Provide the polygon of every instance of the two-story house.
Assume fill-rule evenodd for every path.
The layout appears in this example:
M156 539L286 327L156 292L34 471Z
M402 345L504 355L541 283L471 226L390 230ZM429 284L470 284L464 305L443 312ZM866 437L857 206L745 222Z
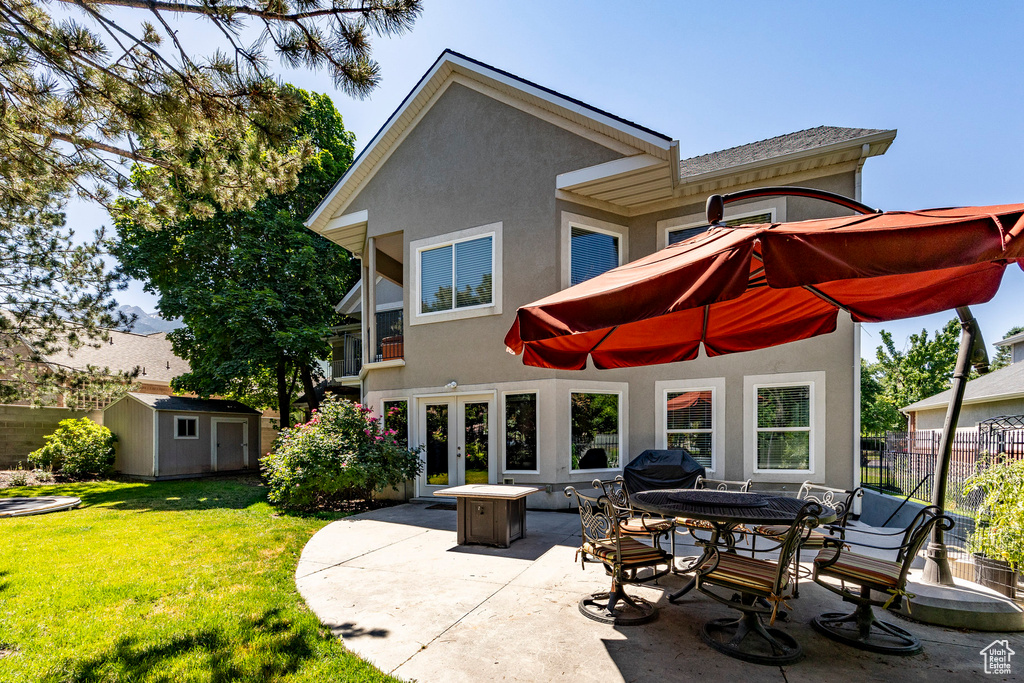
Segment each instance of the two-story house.
M716 478L754 479L760 487L789 488L807 479L847 487L856 483L859 333L847 317L831 335L766 350L646 368L568 372L526 367L502 345L516 308L704 230L704 201L709 194L770 185L810 186L858 198L865 159L885 153L897 131L819 127L681 161L675 139L456 53L444 52L306 222L309 227L351 251L362 262L362 282L338 307L362 323L336 332L333 377L358 386L363 400L425 449L425 468L415 488L422 497L443 486L477 482L535 484L548 490L530 497L530 506L565 507L564 486L613 476L643 449L687 446ZM804 198L778 197L728 206L730 222L790 221L836 215L844 209Z

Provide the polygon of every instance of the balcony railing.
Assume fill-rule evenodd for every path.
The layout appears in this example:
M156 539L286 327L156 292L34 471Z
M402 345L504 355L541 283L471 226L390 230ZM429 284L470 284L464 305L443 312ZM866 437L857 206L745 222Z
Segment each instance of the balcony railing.
M332 378L336 379L346 377L353 377L358 376L362 366L362 342L358 332L354 333L347 332L341 335L340 348L336 346L331 364Z
M374 362L404 358L404 344L403 313L401 309L387 311L380 311L376 313L376 325L377 341Z
M404 358L404 345L403 312L399 309L390 311L381 311L376 314L377 342L375 355L371 358L371 362L377 362ZM345 332L340 335L340 342L336 339L331 365L332 379L358 376L362 366L362 340L358 331Z

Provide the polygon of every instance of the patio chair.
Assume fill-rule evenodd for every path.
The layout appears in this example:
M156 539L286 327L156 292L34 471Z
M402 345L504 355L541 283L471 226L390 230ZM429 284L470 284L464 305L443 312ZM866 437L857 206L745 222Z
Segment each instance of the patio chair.
M633 507L629 499L629 493L623 478L620 474L613 480L604 481L596 479L592 482L593 488L601 490L622 517L619 519L620 532L628 536L650 538L655 547L661 549L661 540L666 537L670 539L670 554L674 555L675 546L674 531L674 521L648 512L637 510Z
M826 547L819 552L813 563L814 581L857 607L853 613L824 613L814 618L811 623L816 630L831 639L858 648L884 654L912 655L923 650L920 641L909 632L893 624L879 620L874 616L873 605L888 609L900 609L904 598L911 597L906 591L907 576L914 559L935 525L948 532L955 523L936 506L928 506L920 511L906 529L893 533L857 531L866 534L882 537L903 536L899 546L880 546L852 540L825 539ZM897 551L895 560L882 559L845 550L844 545L858 546ZM847 582L860 586L860 593L846 587ZM827 578L840 580L839 585L823 580Z
M794 557L794 597L798 597L800 574L808 570L800 570L800 552L806 548L819 550L825 546L826 539L837 538L844 540L849 517L855 501L863 496L863 489L859 487L852 490L828 487L805 481L799 490L797 498L803 500L812 500L835 510L837 517L836 521L826 527L828 535L817 530L812 530ZM760 536L776 542L780 542L790 528L783 525L762 525L754 528L751 538L751 548L756 553L756 540ZM803 574L804 578L811 576L809 572Z
M711 479L698 475L694 485L694 489L709 489L723 491L732 491L744 493L749 492L753 480L749 479L744 481ZM688 532L697 541L701 540L695 535L693 531L713 531L713 525L705 520L693 519L685 517L677 517L674 522ZM731 532L735 535L743 536L751 532L748 528L739 526ZM734 545L734 539L724 539L729 546Z
M587 562L601 563L612 580L611 591L593 594L580 600L578 609L588 618L605 623L620 625L632 625L645 623L657 617L655 604L645 599L628 595L624 589L625 585L652 581L669 573L672 558L660 548L649 546L622 532L620 523L626 517L619 512L606 495L588 496L570 486L565 489L565 496L576 499L581 522L582 542L576 553L584 570Z
M780 665L794 662L802 656L802 648L792 636L772 626L785 599L792 597L791 586L792 560L802 542L815 525L824 508L816 502L808 501L800 510L779 546L778 561L760 559L725 551L717 546L705 544L710 552L698 569L695 577L697 589L717 601L743 613L739 619L724 618L710 621L703 626L701 634L704 641L714 649L742 660L763 664ZM770 616L767 628L761 621L762 616Z

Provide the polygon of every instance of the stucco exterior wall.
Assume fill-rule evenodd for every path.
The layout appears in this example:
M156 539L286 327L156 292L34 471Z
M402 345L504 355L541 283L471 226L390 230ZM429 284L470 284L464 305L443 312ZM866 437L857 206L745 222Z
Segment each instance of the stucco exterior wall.
M623 448L628 460L646 448L664 447L662 434L656 432L656 414L663 409L663 391L655 392L657 380L721 379L724 384L724 446L715 476L732 479L747 478L752 468L749 408L753 398L745 378L798 373L824 373L816 385L825 411L813 473L755 475L761 488L793 488L806 478L848 488L854 481L855 326L841 313L835 334L767 350L655 367L601 371L554 371L524 366L521 357L507 354L502 341L517 307L562 289L561 263L566 245L561 237L563 211L621 225L628 244L624 262L654 252L659 246L659 222L703 213L703 202L630 219L555 199L555 179L558 174L615 159L619 154L465 87L454 85L416 126L351 203L346 212L367 210L369 237L401 232L404 246L405 308L405 366L370 370L364 380L365 402L379 409L382 399L409 398L412 439L415 444L421 428L416 396L446 396L445 384L456 381L456 394L487 396L498 415L503 391L538 390L541 465L537 474L515 476L517 483L553 484L552 494L530 496L530 506L565 507L557 487L615 473L581 473L569 471L569 392L590 385L620 392L623 397ZM411 241L499 222L502 227L502 314L411 326ZM779 221L846 214L841 208L805 199L779 199ZM852 171L798 183L853 196L855 178ZM492 481L501 482L503 473L492 462Z

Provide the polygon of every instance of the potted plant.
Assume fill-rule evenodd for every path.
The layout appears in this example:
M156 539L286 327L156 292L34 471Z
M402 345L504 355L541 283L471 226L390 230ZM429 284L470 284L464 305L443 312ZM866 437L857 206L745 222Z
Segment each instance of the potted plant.
M1018 573L1024 566L1024 459L1010 459L1001 453L992 465L969 478L965 483L965 495L977 491L983 495L978 523L970 538L970 548L974 556L976 581L1014 599Z

